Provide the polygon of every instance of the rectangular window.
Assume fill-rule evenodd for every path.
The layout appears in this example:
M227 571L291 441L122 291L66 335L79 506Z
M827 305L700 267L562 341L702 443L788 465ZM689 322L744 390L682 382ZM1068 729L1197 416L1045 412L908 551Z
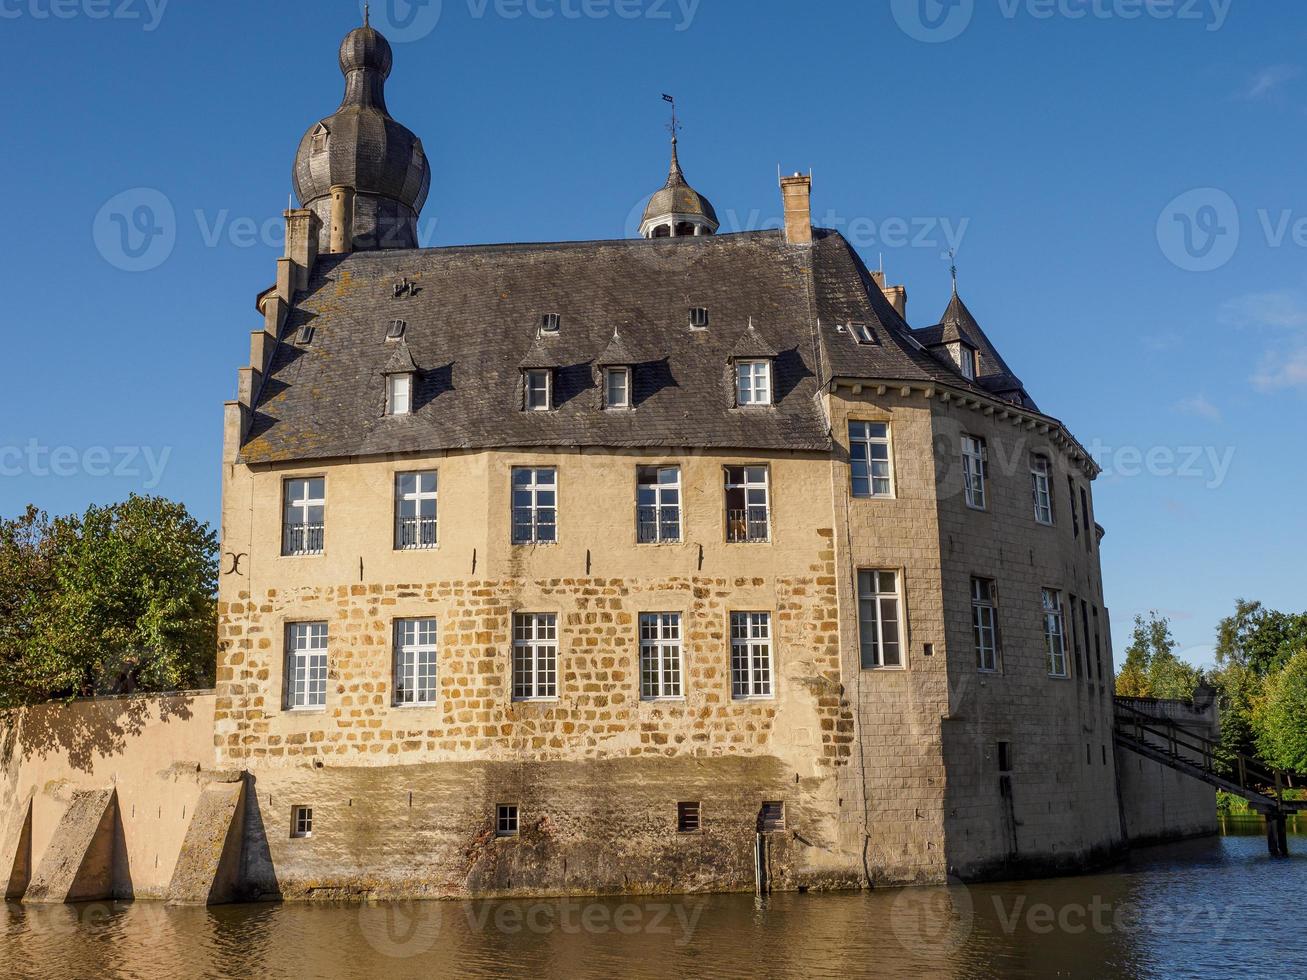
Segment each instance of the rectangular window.
M849 325L849 329L855 340L860 344L874 344L876 340L875 336L868 324L864 322L853 321Z
M1070 500L1070 511L1073 521L1073 529L1074 535L1077 539L1080 534L1080 523L1076 506L1075 486L1072 477L1068 475L1067 480L1069 500Z
M284 482L283 541L282 555L289 556L322 554L324 549L325 477L290 479Z
M1060 592L1044 588L1041 592L1043 609L1044 631L1048 661L1048 672L1051 677L1068 677L1064 640L1063 618Z
M857 574L858 584L859 628L862 669L902 667L900 626L901 620L900 598L898 586L899 575L893 571L859 569Z
M412 406L412 374L394 374L387 377L387 414L393 416L405 415L410 414Z
M647 613L639 617L641 695L642 699L682 698L681 640L681 618L679 613Z
M630 369L625 367L611 367L605 369L605 408L612 409L622 409L629 408L631 404L631 398Z
M397 620L395 627L395 687L394 704L399 705L433 704L436 699L437 657L437 621L433 619Z
M962 453L965 499L968 506L977 509L986 509L987 449L985 440L965 434L962 438Z
M690 326L695 329L706 329L709 325L709 310L706 308L690 308Z
M553 543L557 541L557 471L552 468L513 468L512 473L512 515L513 521L512 540L514 544Z
M1011 749L1010 742L1006 741L998 741L998 763L999 771L1003 773L1007 773L1012 771Z
M287 626L286 681L285 707L290 710L324 708L326 701L328 627L325 622L315 623L294 623Z
M725 467L725 502L728 542L765 542L769 540L769 470L767 466Z
M675 466L658 467L645 466L637 468L637 541L642 544L653 543L679 542L681 538L680 468Z
M974 350L966 344L958 343L948 345L949 354L963 377L973 381L976 374L976 360Z
M533 369L525 372L525 407L531 411L549 411L552 406L552 371L547 369Z
M548 699L557 698L557 615L552 613L537 614L518 614L514 616L513 667L513 700Z
M771 365L770 360L744 360L736 362L737 406L765 406L772 404Z
M678 802L677 807L677 829L679 833L697 833L701 828L701 811L699 802Z
M734 698L772 697L772 649L770 629L770 614L765 612L732 612L730 616L732 692Z
M557 313L546 313L541 315L541 331L547 333L554 333L559 331L561 327L561 314Z
M501 804L496 806L496 836L503 837L516 836L519 832L519 806Z
M769 801L763 803L758 817L758 829L762 832L774 832L784 830L785 823L784 814L784 805L782 801Z
M1031 458L1031 469L1032 491L1035 519L1039 524L1052 525L1054 521L1048 458L1034 454Z
M849 425L852 492L855 497L889 497L893 495L890 435L888 423L850 421Z
M1086 552L1092 552L1093 529L1093 525L1090 512L1087 492L1085 488L1081 487L1079 492L1081 501L1081 513L1083 517L1085 529L1085 538L1084 540Z
M992 580L972 577L971 583L973 634L978 670L990 672L998 670L998 635L995 584Z
M311 807L303 806L294 806L292 810L290 837L298 839L312 837L313 817L313 811Z
M397 473L395 487L395 548L402 550L434 548L438 541L438 476L436 471Z

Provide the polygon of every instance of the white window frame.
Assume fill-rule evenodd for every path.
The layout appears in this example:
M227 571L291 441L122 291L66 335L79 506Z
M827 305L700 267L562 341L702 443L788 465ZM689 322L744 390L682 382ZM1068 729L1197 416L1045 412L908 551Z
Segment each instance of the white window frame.
M680 543L682 539L681 473L680 466L640 465L636 469L637 482L636 505L636 540L638 544ZM669 471L675 473L675 481L665 484L661 478L662 474ZM652 471L654 478L652 482L642 478L643 471ZM646 494L653 502L645 503ZM651 529L651 535L645 532L646 527Z
M326 707L328 663L329 628L325 621L290 623L286 624L284 669L285 673L283 706L287 711L320 711Z
M641 700L684 700L681 615L678 611L658 613L641 613L639 617L639 648Z
M901 570L859 568L856 575L857 585L859 652L859 665L862 670L905 670L906 632L904 622L902 596L902 574ZM887 626L892 622L895 636L892 640L887 638ZM894 614L891 621L886 615L887 607ZM892 588L887 586L886 576L891 576ZM892 660L888 647L893 644Z
M326 478L319 476L286 478L283 482L282 555L288 557L322 555L325 549ZM308 517L314 507L321 508L322 522L311 522ZM320 495L312 495L314 483L320 484ZM296 533L292 532L292 528L303 529Z
M773 403L772 362L767 359L738 360L735 365L736 385L736 404L741 407L760 407L769 406Z
M1054 524L1053 498L1050 465L1048 458L1040 454L1032 454L1030 461L1034 515L1036 522L1049 527Z
M998 620L997 588L994 580L973 575L971 579L971 594L973 641L978 671L985 673L998 673L1001 665Z
M632 393L631 389L632 373L630 367L605 367L604 372L604 409L616 410L632 408ZM620 398L614 400L614 382L620 378Z
M724 466L724 510L726 518L726 542L731 543L766 543L770 541L770 467L765 464ZM742 492L744 503L743 511L736 509L736 513L743 513L743 536L733 536L730 502L730 494L734 489ZM763 518L761 522L754 520L754 514L759 507L763 510ZM764 531L761 536L755 536L754 529L760 522ZM742 471L739 480L732 480L732 470ZM761 471L762 479L756 479L756 471Z
M1048 673L1050 677L1065 678L1070 677L1067 662L1063 616L1060 590L1044 588L1041 592L1041 600L1043 611L1045 646L1048 659Z
M949 345L949 352L952 359L962 376L968 380L974 380L976 376L976 355L974 349L962 342L956 342Z
M391 416L402 416L411 414L413 405L413 375L408 373L387 375L386 415Z
M558 700L558 637L556 613L516 613L513 620L512 701Z
M689 312L690 320L690 328L697 330L707 330L710 324L710 315L709 308L703 307L692 307Z
M771 614L767 612L743 612L731 611L729 615L731 653L731 680L732 698L738 700L774 698L774 654L771 625Z
M545 544L556 544L558 539L558 472L556 467L513 467L510 476L510 530L512 543L516 545ZM529 535L520 537L519 529L527 525L518 519L520 513L530 514ZM517 497L519 493L529 495L529 505L518 506ZM540 502L546 494L552 494L552 504ZM530 474L525 480L519 483L519 474ZM542 474L550 474L549 482L543 481ZM546 513L553 519L548 521L542 520ZM542 537L542 532L547 531L550 536Z
M304 805L296 805L292 807L290 838L295 839L310 839L313 835L313 807Z
M553 370L545 368L529 369L524 372L524 406L527 411L537 411L544 412L551 411L553 407ZM543 395L543 401L537 401L537 395ZM543 389L537 382L543 380Z
M435 618L418 618L414 619L397 619L394 624L393 680L394 690L393 704L400 707L429 706L436 703L438 676L438 624Z
M851 492L855 498L864 499L880 498L891 499L895 496L892 438L890 423L857 419L849 419L850 468ZM858 492L858 479L854 471L855 459L865 462L867 470L866 482L867 492ZM884 446L885 460L874 459L875 448ZM862 435L854 435L857 426L862 426ZM874 434L877 427L883 430L883 435ZM883 489L876 489L879 483L883 483ZM883 471L877 474L878 463Z
M964 434L961 439L965 502L967 506L977 510L987 510L987 442L981 437Z
M395 501L394 505L395 527L394 550L423 550L437 547L439 539L439 479L437 470L396 472L395 477ZM410 491L402 488L402 480L410 477L414 478L414 489ZM415 514L408 516L401 514L405 503L413 503ZM428 515L423 514L424 504L430 502L432 514ZM424 489L424 479L430 477L430 489Z
M848 328L857 343L861 345L871 345L875 343L875 336L870 327L866 322L858 321L850 321Z

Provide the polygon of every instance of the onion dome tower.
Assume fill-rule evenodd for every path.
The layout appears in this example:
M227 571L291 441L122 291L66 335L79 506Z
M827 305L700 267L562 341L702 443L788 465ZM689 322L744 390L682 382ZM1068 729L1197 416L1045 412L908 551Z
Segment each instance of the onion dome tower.
M320 251L338 253L359 250L417 248L417 219L429 192L431 173L420 139L390 116L385 103L384 86L394 64L391 46L366 18L363 26L350 32L340 46L339 66L346 79L345 95L337 112L312 126L300 142L293 170L294 188L303 208L314 210L321 222Z
M645 210L640 228L641 237L648 238L714 235L719 226L716 213L710 201L691 187L686 180L679 163L677 148L678 139L673 135L671 142L671 163L666 184L654 194Z

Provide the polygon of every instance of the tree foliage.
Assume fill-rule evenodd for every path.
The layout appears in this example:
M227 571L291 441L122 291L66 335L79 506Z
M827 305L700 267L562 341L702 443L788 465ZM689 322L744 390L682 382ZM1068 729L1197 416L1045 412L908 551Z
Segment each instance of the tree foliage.
M1262 697L1256 703L1253 713L1253 724L1256 734L1256 742L1262 758L1273 767L1298 773L1307 773L1307 646L1286 658L1281 670L1267 677Z
M1136 615L1131 645L1127 648L1125 660L1116 678L1116 693L1121 696L1190 699L1202 677L1200 671L1182 660L1175 654L1176 644L1171 634L1169 620L1151 611L1147 619L1140 615Z
M52 698L180 689L211 683L215 656L217 534L189 514L183 505L160 498L132 495L127 501L52 520L32 506L18 519L0 521L0 706L14 706Z

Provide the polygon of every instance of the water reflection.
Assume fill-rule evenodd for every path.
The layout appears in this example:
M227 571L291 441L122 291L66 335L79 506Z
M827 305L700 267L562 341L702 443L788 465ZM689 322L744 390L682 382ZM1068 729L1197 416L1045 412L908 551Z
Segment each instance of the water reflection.
M66 976L335 977L384 974L387 979L517 975L551 977L756 976L835 977L912 974L936 977L1135 977L1224 976L1232 972L1307 977L1307 938L1290 920L1307 880L1307 837L1292 838L1298 853L1287 861L1269 859L1258 824L1242 835L1140 851L1114 872L1057 880L841 894L783 894L761 902L748 895L355 905L271 905L178 910L147 902L46 908L3 907L0 911L0 976Z

